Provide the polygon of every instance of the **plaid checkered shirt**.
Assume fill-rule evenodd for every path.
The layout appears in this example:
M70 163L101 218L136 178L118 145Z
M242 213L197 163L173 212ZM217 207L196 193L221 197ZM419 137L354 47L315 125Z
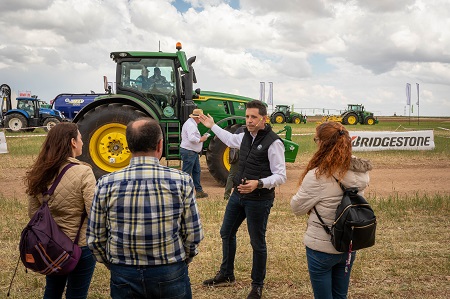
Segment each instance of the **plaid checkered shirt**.
M197 205L194 195L194 187L191 177L184 172L161 165L156 157L133 157L129 165L123 169L106 175L100 178L97 183L87 229L87 243L98 261L106 264L137 265L161 265L179 262L194 256L198 253L198 245L203 238L203 230Z

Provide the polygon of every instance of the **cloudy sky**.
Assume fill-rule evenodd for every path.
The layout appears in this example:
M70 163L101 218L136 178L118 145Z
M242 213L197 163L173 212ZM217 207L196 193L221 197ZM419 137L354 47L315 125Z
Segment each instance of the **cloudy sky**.
M323 112L333 114L345 108L348 103L361 104L377 115L410 115L406 103L406 82L412 85L411 104L417 103L416 83L419 83L420 115L435 116L450 116L450 14L450 0L201 0L0 0L0 84L7 83L14 92L30 91L48 102L60 93L76 93L103 92L103 74L113 81L116 66L109 57L109 52L127 50L158 51L159 43L162 51L175 52L175 42L180 41L188 57L197 56L195 66L198 82L195 88L238 94L255 98L260 98L260 82L266 82L266 99L268 94L268 82L274 82L274 104L294 104L295 110L309 115ZM418 115L414 104L412 115Z

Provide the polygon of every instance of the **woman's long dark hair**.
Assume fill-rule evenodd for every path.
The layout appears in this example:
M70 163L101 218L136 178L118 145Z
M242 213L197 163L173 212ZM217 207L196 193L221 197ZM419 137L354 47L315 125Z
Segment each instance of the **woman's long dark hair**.
M48 185L54 180L62 166L67 163L67 159L73 155L71 143L72 139L76 139L78 135L78 129L76 124L67 122L57 124L51 129L41 147L40 153L29 171L27 171L25 178L25 185L27 186L26 193L30 195L35 196L46 191Z
M319 139L318 150L315 152L308 165L300 177L299 183L300 185L308 171L317 167L316 174L317 178L322 175L330 177L337 173L337 179L341 180L349 169L352 155L351 139L348 132L342 124L335 122L325 122L316 127L316 135Z

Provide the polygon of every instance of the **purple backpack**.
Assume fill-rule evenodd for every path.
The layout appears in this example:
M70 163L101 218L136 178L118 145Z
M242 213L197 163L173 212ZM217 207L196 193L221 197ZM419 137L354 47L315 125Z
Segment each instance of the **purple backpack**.
M87 214L83 213L77 235L74 242L61 230L54 220L51 214L47 202L66 171L76 164L68 164L62 170L49 190L43 193L44 196L48 195L47 199L44 200L41 206L31 219L28 224L23 230L21 234L19 249L20 251L20 258L25 267L41 274L48 275L66 275L73 271L79 261L81 254L81 248L77 245L81 228Z

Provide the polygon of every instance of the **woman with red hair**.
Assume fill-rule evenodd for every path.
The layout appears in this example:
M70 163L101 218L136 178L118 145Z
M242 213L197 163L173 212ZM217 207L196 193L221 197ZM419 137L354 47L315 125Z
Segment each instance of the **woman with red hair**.
M330 235L325 231L315 211L319 214L327 226L331 227L334 221L336 210L341 201L343 193L339 183L341 183L346 187L357 187L361 195L369 183L369 172L373 167L369 161L357 158L352 155L351 139L348 132L342 124L335 122L326 122L317 126L314 140L318 148L300 177L298 192L291 198L291 207L295 215L309 214L306 232L305 231L303 242L306 247L306 256L310 278L315 298L326 299L347 298L348 288L351 268L357 252L338 252L331 243Z

